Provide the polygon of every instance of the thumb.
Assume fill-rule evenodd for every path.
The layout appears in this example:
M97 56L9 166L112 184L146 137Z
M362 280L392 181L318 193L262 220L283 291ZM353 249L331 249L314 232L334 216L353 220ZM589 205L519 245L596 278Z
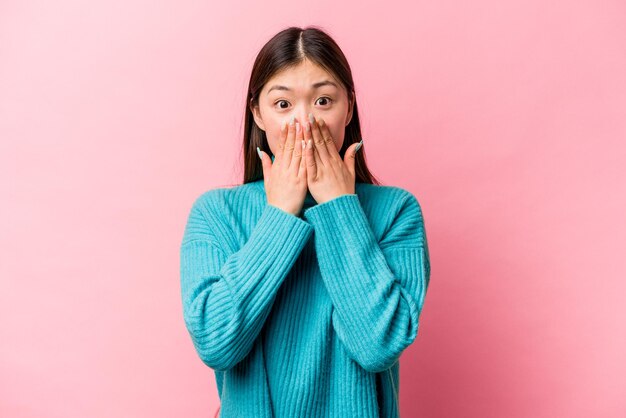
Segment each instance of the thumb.
M355 176L355 158L356 154L362 145L364 140L361 140L360 142L352 144L346 151L344 157L344 162L352 175Z
M257 147L257 152L262 163L262 167L264 178L264 179L268 179L270 171L272 164L271 158L263 151L262 152L258 146Z

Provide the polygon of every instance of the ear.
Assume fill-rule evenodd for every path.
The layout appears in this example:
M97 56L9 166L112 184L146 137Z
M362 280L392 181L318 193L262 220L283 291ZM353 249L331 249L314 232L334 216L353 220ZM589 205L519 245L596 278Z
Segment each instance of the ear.
M346 126L349 124L352 118L354 105L355 101L355 93L353 90L351 93L351 97L349 97L349 110L348 112Z
M256 124L261 130L265 131L264 122L263 124L262 116L261 116L258 104L253 104L251 101L250 108L251 112L254 118L254 120Z

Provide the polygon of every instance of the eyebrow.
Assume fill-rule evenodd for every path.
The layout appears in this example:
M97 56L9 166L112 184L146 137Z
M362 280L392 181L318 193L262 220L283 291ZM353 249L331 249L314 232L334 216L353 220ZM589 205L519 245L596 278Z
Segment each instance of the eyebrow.
M333 82L328 80L324 80L313 84L312 86L313 90L326 85L331 85L337 88L338 88L337 84ZM273 85L267 92L268 95L272 90L280 90L291 91L291 89L286 86L278 85Z

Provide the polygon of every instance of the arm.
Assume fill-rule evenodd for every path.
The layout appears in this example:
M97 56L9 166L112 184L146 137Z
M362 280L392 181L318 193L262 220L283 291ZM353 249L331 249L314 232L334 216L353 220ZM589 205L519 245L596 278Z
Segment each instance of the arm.
M191 209L181 245L180 271L182 299L184 320L197 352L204 363L215 370L222 371L233 367L248 354L268 315L278 290L313 231L312 227L303 220L274 206L267 204L245 244L236 251L230 248L236 240L228 235L228 219L222 219L219 204L219 194L209 191L208 197L196 199Z
M430 264L425 229L420 206L412 194L405 191L402 205L386 234L377 242L356 193L344 195L305 210L304 215L314 227L315 245L322 276L334 306L332 321L335 331L351 358L368 371L379 372L391 367L399 358L404 349L415 340L418 329L418 322L430 277Z

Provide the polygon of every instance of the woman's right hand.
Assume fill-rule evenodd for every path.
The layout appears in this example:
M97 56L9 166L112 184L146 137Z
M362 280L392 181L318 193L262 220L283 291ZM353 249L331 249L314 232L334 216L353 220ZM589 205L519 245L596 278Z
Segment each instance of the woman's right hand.
M304 137L301 124L296 124L293 116L289 123L283 122L281 129L281 136L278 143L279 148L273 162L265 152L261 152L265 188L267 203L297 216L302 208L308 191L306 167L306 160L303 155L303 145Z

